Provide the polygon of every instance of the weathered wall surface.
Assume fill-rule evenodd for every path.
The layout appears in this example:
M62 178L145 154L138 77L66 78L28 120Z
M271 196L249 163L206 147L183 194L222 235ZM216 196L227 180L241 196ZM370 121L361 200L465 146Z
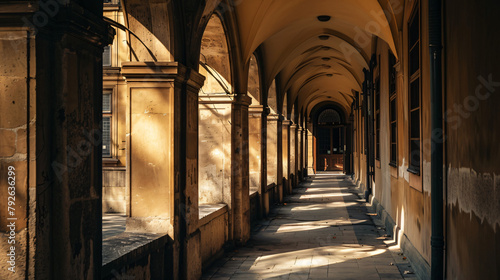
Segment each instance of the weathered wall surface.
M200 203L214 203L229 202L231 194L229 191L231 184L231 104L200 103L199 116L199 192L199 199Z
M127 201L126 180L126 174L125 170L103 170L103 198L102 196L103 204L103 213L113 213L126 214L127 210Z
M24 279L30 256L28 255L29 247L34 243L28 244L28 233L31 229L28 223L32 224L35 217L27 211L30 203L29 188L35 182L28 179L36 173L28 168L28 160L34 155L28 152L28 147L32 148L36 144L34 135L35 107L30 108L29 103L34 101L36 97L34 89L36 85L34 78L36 73L32 72L29 77L34 79L30 82L31 92L28 87L27 80L28 72L34 70L36 56L29 59L29 55L34 55L34 44L29 49L27 31L22 31L5 29L0 31L0 47L4 52L4 58L0 60L0 190L0 231L5 234L0 235L0 250L4 253L0 254L0 279ZM11 268L14 272L7 270Z
M500 131L496 123L500 118L500 112L498 108L500 104L500 71L498 65L500 58L498 51L500 40L496 33L500 26L497 19L500 8L498 1L481 1L473 2L460 0L447 3L445 7L445 34L446 108L447 197L446 213L447 223L447 274L449 279L498 279L500 274L500 160L498 156L500 152Z
M373 183L373 196L379 201L395 222L400 233L405 235L417 251L423 258L424 262L430 263L431 212L430 197L430 158L431 154L430 145L430 94L428 37L423 35L420 38L420 74L420 102L421 106L420 119L421 159L419 174L414 174L408 171L409 164L409 98L408 41L408 31L407 24L403 24L403 31L396 44L401 51L398 54L398 61L396 65L397 131L398 155L397 160L397 168L389 165L390 159L389 102L389 47L385 42L378 40L376 51L377 65L374 71L374 79L380 78L380 159L375 161L375 177ZM356 125L356 146L357 152L355 158L356 178L361 186L366 187L366 156L362 154L365 147L363 115L358 111ZM412 3L405 6L404 17L405 22L408 22L415 8L420 8L420 34L428 34L428 8L426 0L421 0L416 5Z
M227 207L221 209L224 211L219 211L201 220L200 224L201 240L201 253L202 261L204 266L209 265L214 259L223 252L223 247L228 240L228 216Z
M250 110L249 119L249 155L250 189L250 193L258 191L261 185L262 177L262 113L260 112L253 113Z

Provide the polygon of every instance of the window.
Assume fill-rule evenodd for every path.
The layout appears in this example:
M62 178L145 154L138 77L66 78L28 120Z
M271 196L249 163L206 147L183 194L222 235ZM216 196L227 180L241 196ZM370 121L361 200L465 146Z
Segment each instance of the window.
M102 133L102 157L112 157L111 149L112 145L111 136L111 129L112 107L112 90L105 90L103 94L103 104L102 109L103 113L102 126L103 135Z
M339 114L336 110L330 109L326 109L328 110L325 110L319 115L318 120L318 124L337 124L341 123L341 118Z
M364 99L363 95L360 95L360 107L359 107L361 112L360 116L361 126L360 124L361 130L360 134L361 136L360 140L361 148L361 153L365 155L366 155L365 144L366 144L365 133L365 112L363 104L364 104Z
M374 101L375 109L374 108L375 115L375 130L376 134L375 139L375 158L380 161L380 80L381 79L377 78L374 85L375 86L374 91L375 103Z
M409 73L409 123L409 137L410 165L408 170L413 173L419 174L420 170L420 157L421 153L420 132L421 112L420 80L420 17L419 8L417 7L410 19L408 28L409 30L409 42L408 46L409 58L409 63L408 67Z
M389 103L390 101L389 108L390 132L390 165L396 167L397 167L397 156L398 158L397 151L397 100L396 95L397 97L396 90L396 68L395 70L396 58L390 51L389 56Z
M103 56L103 66L106 67L110 67L111 65L111 46L109 45L104 47Z

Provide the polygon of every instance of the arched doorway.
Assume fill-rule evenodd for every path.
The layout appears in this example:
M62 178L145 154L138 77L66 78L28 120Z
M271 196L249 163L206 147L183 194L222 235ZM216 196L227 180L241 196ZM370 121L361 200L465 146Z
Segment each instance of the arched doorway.
M316 171L344 171L345 137L345 125L342 120L341 114L335 109L331 108L327 108L319 113L316 123Z

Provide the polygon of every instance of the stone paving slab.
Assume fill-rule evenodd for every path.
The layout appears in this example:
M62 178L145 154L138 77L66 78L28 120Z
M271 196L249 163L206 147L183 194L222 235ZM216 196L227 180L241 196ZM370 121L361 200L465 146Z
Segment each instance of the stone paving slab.
M364 201L355 193L354 186L348 177L337 173L324 173L312 177L295 189L293 195L287 197L284 204L275 208L268 219L259 222L246 246L227 253L225 257L218 261L202 275L204 279L328 279L417 279L412 270L411 264L403 255L399 247L394 246L392 238L387 235L376 215L367 212Z

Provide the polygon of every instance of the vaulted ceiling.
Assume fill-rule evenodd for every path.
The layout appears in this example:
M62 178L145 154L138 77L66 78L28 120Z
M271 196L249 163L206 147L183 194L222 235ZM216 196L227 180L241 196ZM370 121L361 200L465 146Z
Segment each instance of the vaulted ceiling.
M259 48L262 55L264 79L266 83L263 88L268 88L277 76L282 94L289 93L289 105L298 102L299 110L309 112L316 104L327 101L335 102L349 112L353 97L353 90L361 91L363 76L363 68L367 68L375 36L387 43L390 49L397 55L395 44L398 27L393 5L403 5L402 1L389 1L364 0L242 0L235 7L242 58L248 62L255 51Z

